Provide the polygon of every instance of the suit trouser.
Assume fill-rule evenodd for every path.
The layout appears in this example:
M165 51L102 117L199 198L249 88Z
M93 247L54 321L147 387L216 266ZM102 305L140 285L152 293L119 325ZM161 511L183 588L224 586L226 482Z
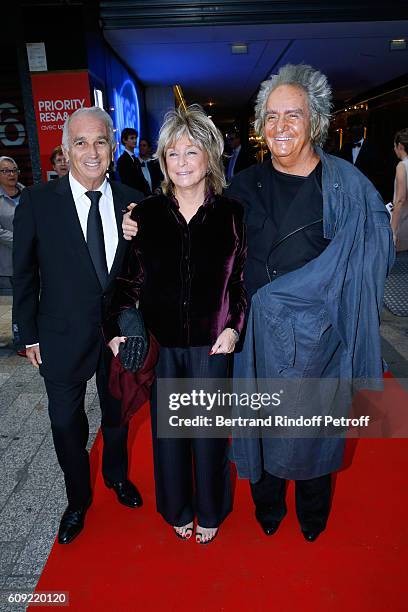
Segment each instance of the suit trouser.
M165 438L157 436L157 381L152 389L151 412L157 510L170 525L182 526L193 520L196 514L199 525L203 527L218 527L231 510L232 502L229 461L227 456L228 440L211 438ZM208 356L209 347L169 348L161 347L155 378L225 378L228 373L228 357L224 355Z
M331 473L323 476L311 479L295 481L295 500L297 516L302 530L309 531L325 529L330 510L331 496ZM251 483L251 489L252 497L256 507L256 516L259 521L265 521L272 520L281 522L286 513L286 480L270 474L265 470L262 477L257 483Z
M84 405L87 381L70 383L54 381L44 378L49 402L49 413L55 449L60 466L63 470L69 507L82 508L91 497L89 454L86 449L89 433L89 427ZM105 478L115 482L126 480L128 467L127 444L128 426L119 426L121 403L110 395L108 390L109 368L111 357L110 352L102 344L96 371L96 381L102 416L102 424L101 428L104 442L102 464L102 471Z

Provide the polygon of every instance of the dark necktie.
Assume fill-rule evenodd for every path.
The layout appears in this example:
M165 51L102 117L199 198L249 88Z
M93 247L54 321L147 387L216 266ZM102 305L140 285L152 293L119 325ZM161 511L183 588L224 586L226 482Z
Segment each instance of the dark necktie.
M145 167L146 165L146 164L143 160L141 163L141 167Z
M99 208L99 201L102 194L100 191L88 191L84 194L91 200L91 205L88 216L86 237L88 249L97 275L103 289L107 284L108 274L102 221Z

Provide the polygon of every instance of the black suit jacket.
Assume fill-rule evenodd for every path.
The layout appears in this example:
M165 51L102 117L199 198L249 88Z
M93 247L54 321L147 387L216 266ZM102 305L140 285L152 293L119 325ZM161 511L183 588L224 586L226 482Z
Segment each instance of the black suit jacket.
M152 159L147 162L147 164L149 171L152 183L152 191L148 195L154 193L160 187L162 182L164 178L160 168L160 165L157 159Z
M16 210L14 222L13 260L14 264L13 312L23 344L33 344L39 342L42 361L40 373L51 380L62 382L75 382L87 380L94 374L103 340L101 324L105 312L109 304L115 277L119 272L127 247L121 228L123 211L130 202L140 201L142 194L118 183L111 183L119 240L115 257L109 276L107 288L102 289L95 272L81 227L67 176L58 180L25 189Z
M241 145L241 148L236 160L233 173L233 178L241 171L256 163L254 158L251 158L247 149ZM228 176L229 163L231 156L232 152L231 154L227 154L224 159L224 164L226 178Z
M363 142L356 160L354 166L364 174L374 185L380 193L383 193L384 173L384 163L377 148L366 139ZM352 151L353 147L353 143L346 143L337 155L339 157L353 163Z
M254 164L256 161L250 158L249 151L245 148L241 146L241 148L234 166L234 176L243 170Z
M117 165L117 171L121 182L141 192L146 196L152 195L156 188L160 187L160 184L163 179L159 164L156 160L151 160L147 162L152 182L152 191L144 176L139 158L132 158L125 150L122 155L118 158Z

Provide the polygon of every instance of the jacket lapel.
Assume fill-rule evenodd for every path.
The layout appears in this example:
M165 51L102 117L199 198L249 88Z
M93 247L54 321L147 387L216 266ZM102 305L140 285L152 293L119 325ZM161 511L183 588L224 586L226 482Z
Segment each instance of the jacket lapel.
M270 161L266 161L261 164L255 166L257 175L256 178L256 192L258 195L257 199L259 204L260 210L256 210L257 213L261 212L268 218L268 209L267 202L271 199L269 174L270 170Z
M57 181L56 189L56 193L61 199L58 211L61 221L61 226L75 257L79 257L81 261L81 265L85 266L96 283L100 286L93 265L82 229L77 212L75 204L70 187L68 176L67 175Z

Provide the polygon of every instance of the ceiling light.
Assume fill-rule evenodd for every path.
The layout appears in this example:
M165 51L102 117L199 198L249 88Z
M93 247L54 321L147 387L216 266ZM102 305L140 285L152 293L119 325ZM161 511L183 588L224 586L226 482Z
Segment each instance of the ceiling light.
M404 37L400 39L392 39L390 42L390 50L406 50L407 48L407 41Z
M231 50L232 54L247 54L248 52L248 45L245 43L235 43L231 44Z

